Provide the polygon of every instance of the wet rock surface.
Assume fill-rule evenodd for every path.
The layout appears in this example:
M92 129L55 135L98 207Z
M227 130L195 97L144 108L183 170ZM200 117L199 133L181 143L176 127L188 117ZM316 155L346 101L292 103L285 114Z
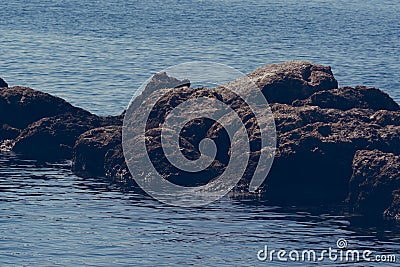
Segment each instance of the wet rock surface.
M399 180L400 166L400 108L396 102L379 89L361 86L340 88L329 67L302 61L293 61L270 65L257 69L248 75L258 86L270 104L277 135L277 147L273 165L258 194L274 203L305 203L317 205L324 203L341 203L345 200L355 212L376 217L399 218L400 202L400 185ZM23 87L0 89L0 107L9 109L0 116L0 140L13 139L13 151L40 158L41 154L51 155L55 158L73 158L73 172L83 176L105 176L125 184L135 184L132 175L148 175L144 173L129 173L121 143L123 114L118 117L99 117L72 106L61 99ZM189 81L172 78L165 73L157 73L133 103L135 117L129 121L145 119L141 104L146 97L162 98L159 106L151 115L146 141L147 149L141 156L153 155L158 166L163 166L162 148L158 133L161 131L159 117L168 109L199 95L223 101L240 107L239 103L219 89L191 88ZM218 136L223 136L223 128L216 124L207 125L206 121L191 121L182 132L181 151L186 157L194 159L199 156L199 140L205 137L218 140ZM208 181L205 177L184 176L182 180L174 180L173 175L168 177L177 184L198 185ZM243 176L235 191L245 195L252 172L251 166ZM248 110L239 108L245 127L254 131L254 120ZM264 130L271 126L271 119L265 115L256 119ZM226 157L220 155L213 167L223 169L227 163ZM249 166L257 164L257 149L251 152ZM214 106L199 106L213 114L218 111ZM257 142L257 133L250 136L250 142ZM37 108L37 112L22 116ZM136 145L133 138L130 145ZM230 122L231 118L227 117L225 121Z

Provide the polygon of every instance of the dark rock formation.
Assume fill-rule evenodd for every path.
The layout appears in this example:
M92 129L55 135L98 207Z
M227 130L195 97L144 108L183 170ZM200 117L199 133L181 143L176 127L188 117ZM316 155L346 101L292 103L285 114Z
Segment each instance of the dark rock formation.
M383 126L390 125L400 126L400 111L395 111L379 110L371 116L371 120L372 120L376 123Z
M107 126L109 127L104 127L93 129L82 134L75 143L73 159L73 170L77 173L83 176L105 176L105 157L108 152L121 144L121 136L122 126Z
M118 143L118 145L108 150L104 157L104 164L105 176L109 178L113 179L123 184L132 185L130 186L134 186L137 184L133 180L131 175L128 169L123 152L122 145Z
M144 90L145 94L149 94L160 89L167 88L177 88L187 86L185 87L190 87L190 81L188 80L179 80L173 77L168 76L166 72L160 72L155 74L146 86Z
M330 67L315 64L305 61L291 61L283 63L267 65L257 69L249 74L248 77L254 81L259 86L269 103L281 103L290 104L296 100L301 100L306 98L318 91L338 88L338 83L334 77Z
M8 85L6 81L4 79L0 78L0 88L3 87L8 87Z
M88 112L75 112L74 114L70 113L67 113L51 117L47 117L31 124L21 132L21 133L15 140L12 150L17 153L23 154L30 157L37 159L55 160L72 158L72 150L75 144L75 142L81 134L93 128L114 124L116 125L121 123L118 118L110 117L99 117Z
M379 126L373 123L360 121L354 115L359 115L354 109L352 114L344 113L340 119L336 121L323 120L318 122L308 124L285 133L278 133L278 152L271 170L265 182L265 197L281 202L291 202L296 203L304 201L309 202L337 202L342 200L347 196L349 179L352 173L352 164L353 156L358 149L378 149L393 152L399 152L398 144L400 127L391 126L385 127Z
M33 158L50 160L69 159L72 157L72 149L77 138L84 132L94 128L109 125L122 125L123 116L109 117L100 117L82 109L71 105L63 99L25 87L13 87L9 88L0 88L0 123L2 127L0 130L0 141L12 139L11 148L14 152Z
M356 86L355 88L349 87L343 87L338 89L316 92L307 99L302 101L300 100L295 101L294 105L298 105L305 104L318 106L322 108L333 108L343 110L347 110L355 108L371 109L376 110L389 110L391 111L400 109L399 105L387 94L376 88L361 86Z
M400 221L400 190L393 190L392 193L393 199L390 205L384 212L384 217L390 219L394 219L398 221Z
M378 150L360 150L355 154L353 162L353 171L350 182L350 190L348 200L352 205L356 211L368 216L381 217L383 214L387 217L400 219L400 203L399 199L400 187L400 156L392 153L385 153Z
M338 88L330 68L303 61L293 61L259 68L248 75L260 88L265 97L269 100L277 133L277 149L274 164L260 191L263 197L276 203L339 203L345 201L357 212L377 217L400 218L400 106L380 89L359 86ZM82 176L105 176L126 184L135 184L131 175L147 177L148 173L129 172L122 148L121 125L125 113L115 117L100 117L73 106L59 98L24 87L0 88L0 140L13 139L0 143L0 148L13 146L14 151L23 154L52 160L73 158L73 171ZM203 96L224 101L233 107L250 133L249 137L251 150L249 166L236 189L237 193L245 193L257 159L257 129L254 117L238 99L226 93L223 88L190 88L190 82L169 77L166 73L157 73L133 103L133 112L128 113L130 125L135 131L135 121L148 120L146 131L146 149L140 156L145 157L149 155L155 159L155 165L167 170L166 179L185 186L204 184L210 180L207 175L183 175L167 165L162 153L160 137L162 118L167 110L195 97ZM224 168L229 160L229 147L224 140L224 129L218 123L205 120L191 120L180 133L180 149L187 158L195 159L200 156L199 141L206 137L223 143L217 147L223 151L214 159L212 172L217 173ZM158 105L147 119L141 102L147 97L158 99ZM262 130L269 130L273 123L267 115L262 115L256 119ZM198 109L214 114L220 111L212 105L198 105ZM138 139L133 138L128 145L135 146ZM226 116L223 121L231 122L233 118ZM175 129L163 129L168 135Z
M359 87L353 88L347 87L336 89L337 83L330 72L330 68L312 64L307 62L291 62L278 65L274 65L261 68L248 75L262 88L265 95L274 102L271 106L274 116L278 137L277 153L271 170L263 185L262 192L265 198L276 202L336 203L343 201L349 193L349 182L353 171L352 166L354 154L359 150L371 150L376 149L387 152L399 153L400 133L398 117L398 105L384 93L374 88ZM197 94L202 94L212 98L224 99L223 92L216 90L202 90L186 87L176 90L174 96L162 88L170 83L150 82L159 85L155 91L149 84L143 94L147 96L152 95L156 98L163 96L162 105L154 118L162 117L162 107L172 107ZM132 180L125 162L121 145L99 152L95 148L91 153L99 153L104 160L104 175L128 182ZM194 124L189 125L190 134L183 140L189 144L182 152L194 157L197 153L194 136L218 135L221 127L211 127L201 130ZM155 165L163 165L161 155L157 154L161 147L159 140L153 138L159 130L159 122L155 121L149 139L148 153L155 153L154 158L160 161ZM109 139L113 132L95 131L99 138ZM144 113L138 106L135 115L137 120L141 120ZM268 125L267 118L258 118L260 125ZM211 107L198 107L206 110L211 114L216 111ZM196 177L192 176L188 178L192 184L196 184ZM163 73L162 80L169 81ZM136 100L141 103L141 95ZM243 181L248 181L248 177L243 177ZM244 190L240 186L236 190ZM144 150L143 156L148 156ZM147 175L136 173L132 175ZM293 103L293 106L284 103ZM115 132L114 136L120 138ZM103 168L99 173L103 174ZM155 79L159 79L156 74Z
M79 112L77 111L85 112L81 109L77 108L60 98L38 91L25 87L16 87L4 88L0 88L0 124L7 124L16 128L23 129L32 123L42 118L49 117L61 114Z
M121 144L122 140L121 133L121 127L102 127L94 129L81 135L76 142L73 157L73 170L78 174L86 176L105 176L111 178L116 179L125 183L132 183L131 175L127 167L123 153ZM144 96L155 92L158 93L164 88L188 88L191 83L187 80L180 80L168 76L165 72L161 72L155 74L146 86L142 95L139 95L134 101L140 104ZM112 123L107 125L121 125L125 112L119 117L121 124ZM138 111L138 116L144 115Z

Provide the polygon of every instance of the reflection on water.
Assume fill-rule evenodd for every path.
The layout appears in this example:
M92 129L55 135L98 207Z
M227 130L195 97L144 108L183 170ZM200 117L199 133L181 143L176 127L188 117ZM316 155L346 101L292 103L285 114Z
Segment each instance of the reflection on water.
M336 246L336 239L346 238L351 249L369 249L382 253L397 253L400 249L399 226L388 222L368 225L356 220L350 220L343 209L324 207L319 208L270 206L264 202L246 199L225 199L203 208L182 208L166 206L146 196L128 190L124 190L108 181L97 178L85 179L75 176L70 172L68 163L60 164L39 163L20 159L12 155L0 155L0 266L22 265L49 266L57 264L64 266L84 265L89 266L169 266L173 265L224 266L267 266L266 262L257 262L257 251L267 245L271 248L280 249L322 249ZM332 262L324 261L325 266L337 266ZM273 262L278 266L288 266L281 262ZM365 266L361 263L350 266Z

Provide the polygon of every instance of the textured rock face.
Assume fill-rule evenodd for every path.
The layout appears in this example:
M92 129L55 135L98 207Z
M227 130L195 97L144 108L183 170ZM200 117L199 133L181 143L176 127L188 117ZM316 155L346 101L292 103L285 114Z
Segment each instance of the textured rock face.
M400 221L400 190L394 190L392 193L393 199L390 205L384 212L384 214L385 218L394 219L398 221Z
M387 217L400 219L400 203L399 199L400 185L400 156L390 153L385 153L378 150L360 150L355 154L353 162L353 171L350 183L350 190L348 200L354 207L356 211L365 214L375 216L382 216L383 214Z
M286 63L268 65L257 69L249 74L248 75L260 88L269 103L281 103L290 104L296 100L301 100L306 98L318 91L338 88L338 83L334 77L330 67L315 64L305 61L291 61Z
M0 78L0 88L3 87L8 87L8 85L6 81L4 79Z
M371 109L376 110L387 110L394 111L400 109L399 105L388 95L377 88L373 88L362 86L356 86L355 88L349 87L344 87L337 89L317 92L311 95L308 99L301 101L296 101L293 105L298 105L305 104L318 106L322 108L334 108L342 110L347 110L355 108Z
M302 202L337 202L343 200L347 195L349 179L352 173L352 164L353 156L358 149L378 149L390 152L399 152L398 142L400 141L398 133L400 130L399 126L389 126L385 127L379 126L372 122L364 122L357 119L360 114L355 110L351 113L338 112L339 120L327 120L323 119L319 122L314 122L287 132L278 134L278 151L274 163L265 183L265 194L267 198L279 201Z
M79 137L75 144L73 156L73 171L77 174L83 176L96 176L107 177L127 185L135 185L131 175L126 164L121 144L122 134L121 136L122 126L108 126L94 129L84 133Z
M88 112L76 112L75 114L67 113L51 117L47 117L31 124L21 132L15 140L12 150L17 153L23 154L36 159L56 160L63 159L70 159L72 156L72 152L75 142L82 133L94 128L118 123L118 119L110 117L99 117Z
M111 127L101 127L87 132L81 135L76 142L73 155L73 171L80 175L105 176L114 179L124 183L134 183L126 164L122 149L122 137L121 135L122 127L109 126ZM140 104L144 95L154 93L159 95L163 88L186 87L190 85L189 80L179 80L168 76L165 72L161 72L154 75L152 79L147 85L142 95L138 96L134 101ZM121 123L118 124L114 123L108 125L122 125L124 112L119 118ZM142 112L138 111L137 116L143 116Z
M60 98L25 87L12 87L10 88L0 88L0 124L3 126L0 129L0 142L6 142L8 146L2 146L3 148L10 149L17 153L36 159L52 160L69 159L72 157L72 149L76 140L82 133L94 128L109 125L122 125L123 116L109 117L101 117L94 115L89 112L77 107L75 107Z
M337 88L337 81L335 80L329 67L313 64L309 62L302 61L298 62L289 62L281 64L270 65L258 69L248 75L262 90L267 99L271 102L290 103L294 100L306 98L315 92L320 90ZM176 84L185 85L185 81L179 81L173 80L171 83L165 74L157 74L147 86L143 94L147 96L151 95L157 98L164 95L162 106L159 108L160 113L154 115L154 118L162 117L163 110L183 102L196 96L201 95L224 101L228 100L232 106L241 106L235 103L236 100L229 100L229 96L224 94L224 92L218 88L211 90L201 90L183 86L179 90L175 90L175 94L165 95L163 88L168 88L177 87ZM150 134L148 138L149 146L149 153L156 159L162 161L162 156L159 152L161 148L160 141L156 139L157 134L154 135ZM192 124L188 128L197 127L196 130L191 129L198 136L218 136L221 132L221 128L216 127L215 129L210 128L199 129L196 124ZM186 150L188 154L197 153L196 146L196 140L191 140L191 136L187 136L186 143L189 144ZM189 180L189 184L204 183L200 180L205 179L205 175L197 178L192 175L186 179ZM218 110L208 106L199 108L207 111L210 114L215 114ZM271 125L267 118L258 118L261 125ZM135 118L140 121L143 113L138 106L137 111L133 113L140 118ZM250 114L244 110L240 112L244 118L251 118ZM155 120L152 130L155 134L159 123ZM252 119L243 122L250 128L252 128ZM226 158L222 157L215 164L226 162ZM184 181L173 181L179 184L186 185ZM135 101L141 103L142 99L140 95ZM163 162L160 162L154 165L163 166ZM120 156L123 153L115 153ZM248 178L244 176L244 181Z
M75 143L73 159L73 170L77 173L84 176L105 176L105 156L109 151L114 149L116 146L121 144L121 136L122 126L109 126L93 129L86 132L79 136L79 138Z
M0 88L0 124L7 124L13 127L21 129L38 120L45 117L49 117L69 112L72 113L76 112L81 109L74 107L63 99L38 91L25 87L11 87L9 88Z

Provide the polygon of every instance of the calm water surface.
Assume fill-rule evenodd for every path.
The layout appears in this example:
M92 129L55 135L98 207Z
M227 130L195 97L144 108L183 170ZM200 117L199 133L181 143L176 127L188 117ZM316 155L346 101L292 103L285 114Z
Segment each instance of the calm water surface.
M132 0L112 1L52 0L35 0L23 2L12 0L2 3L2 16L0 20L1 75L12 85L25 85L49 92L64 98L75 104L99 114L119 114L127 106L134 91L153 73L175 64L196 60L209 60L230 65L245 73L263 65L295 59L304 59L331 66L341 86L362 84L380 87L400 101L400 84L398 73L400 59L399 44L400 1L394 0L348 1L342 0L330 1L312 0L305 3L293 0L275 1L266 0L252 1L224 0L142 1Z
M400 27L400 3L396 0L390 1L293 1L238 1L234 0L132 1L33 0L28 2L10 0L2 3L2 15L0 19L0 75L11 85L25 85L63 97L74 104L101 115L119 114L128 104L132 93L153 73L171 65L194 60L209 60L233 66L243 72L249 72L262 65L294 59L304 59L331 66L340 85L363 84L382 88L400 103L399 61ZM273 249L325 249L336 246L337 238L346 238L350 248L371 249L381 254L400 252L399 226L387 223L378 226L361 224L348 218L344 211L324 207L316 208L277 207L249 200L224 199L205 208L189 209L168 207L134 192L126 192L105 180L78 178L70 172L68 163L56 165L44 164L23 160L11 155L0 155L0 266L272 266L291 266L286 263L257 262L257 251L267 245ZM322 262L326 266L336 266L340 263ZM391 266L387 263L370 266Z
M68 164L53 165L21 160L11 155L2 155L0 159L0 192L1 196L0 209L0 266L133 266L186 266L190 265L205 266L272 266L269 262L257 262L257 251L267 245L271 248L280 249L320 249L336 248L336 239L345 238L352 249L370 249L383 254L397 253L400 249L400 226L388 223L378 227L349 221L348 217L328 208L313 209L269 206L264 203L247 200L224 199L205 208L178 208L165 206L156 201L132 192L124 192L103 179L85 179L77 177L70 172ZM336 262L323 262L323 266L338 266ZM287 264L276 262L276 266L289 266ZM361 264L351 266L365 266L365 262Z

